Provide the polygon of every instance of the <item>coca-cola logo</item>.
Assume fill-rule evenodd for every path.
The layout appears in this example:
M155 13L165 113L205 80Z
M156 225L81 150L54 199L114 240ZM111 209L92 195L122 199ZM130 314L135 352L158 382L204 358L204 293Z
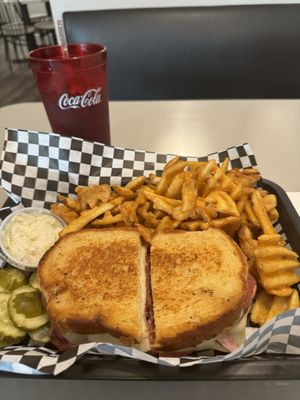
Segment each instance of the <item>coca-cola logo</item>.
M62 94L59 99L58 104L60 109L64 110L69 109L73 109L89 107L97 104L101 102L101 89L100 87L96 89L90 89L86 91L83 95L74 96L70 96L66 93Z

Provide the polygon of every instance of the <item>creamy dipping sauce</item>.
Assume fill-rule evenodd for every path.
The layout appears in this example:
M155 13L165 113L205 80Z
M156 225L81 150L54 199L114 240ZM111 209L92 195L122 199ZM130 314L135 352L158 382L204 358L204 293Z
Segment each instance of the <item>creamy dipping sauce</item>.
M8 256L17 261L27 266L36 267L44 253L59 239L59 233L62 228L62 224L53 216L37 211L31 212L21 212L16 214L7 224L1 233L2 245Z

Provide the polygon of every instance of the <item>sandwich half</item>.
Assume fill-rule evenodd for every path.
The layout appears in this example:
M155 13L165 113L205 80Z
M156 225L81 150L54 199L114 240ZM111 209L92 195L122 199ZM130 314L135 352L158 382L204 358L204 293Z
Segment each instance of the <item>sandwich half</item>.
M71 343L79 343L95 341L102 341L114 343L121 343L138 348L144 351L149 351L149 332L146 313L147 283L146 271L147 267L147 249L141 242L138 230L130 228L100 229L93 229L89 228L63 236L43 257L38 266L38 277L49 317L58 332Z
M210 229L206 231L198 232L172 231L159 233L152 239L150 255L151 273L151 285L155 331L155 337L151 345L153 350L159 352L165 352L188 351L196 348L201 343L215 338L220 334L224 335L233 326L237 326L245 312L245 307L248 272L248 267L244 255L232 239L219 229ZM210 347L212 343L206 342L205 348Z

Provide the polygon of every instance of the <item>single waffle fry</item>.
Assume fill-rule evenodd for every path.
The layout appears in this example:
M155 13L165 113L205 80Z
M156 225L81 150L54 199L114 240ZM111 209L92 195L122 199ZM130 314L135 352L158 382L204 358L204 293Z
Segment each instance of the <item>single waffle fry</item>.
M255 188L257 184L257 182L261 179L260 174L258 170L251 168L241 170L237 169L233 169L227 172L227 176L231 178L231 179L236 185L240 184L244 187Z
M126 187L117 186L113 186L113 188L118 194L122 196L128 200L131 200L136 198L137 194L131 190Z
M273 301L266 319L267 322L276 316L289 310L292 309L299 307L299 296L297 290L293 289L290 295L286 297L282 297L274 296Z
M67 197L62 195L58 193L57 196L58 201L62 203L67 207L72 210L78 213L83 210L82 209L80 203L78 200Z
M257 190L252 194L251 199L253 205L253 209L256 216L259 221L261 227L264 234L271 234L276 233L276 232L275 228L274 228L265 208L263 203L261 194L260 194L259 190Z
M205 161L186 161L186 166L187 166L189 171L200 170L206 166L207 162Z
M292 292L291 286L299 282L300 278L295 272L300 265L297 254L284 246L284 242L279 234L273 234L271 235L261 235L258 239L258 245L254 252L255 258L255 263L260 282L267 292L281 297L290 296Z
M209 179L214 172L217 167L215 160L209 160L203 168L199 169L199 172L197 176L197 184L198 192L201 196L206 190L206 186Z
M196 221L189 221L181 222L179 226L180 229L191 231L207 230L209 227L209 223L198 220L194 220Z
M236 205L237 205L237 208L240 215L242 214L245 208L246 200L246 196L242 196L238 201Z
M190 214L190 218L194 220L198 220L199 219L203 220L205 222L209 222L212 218L216 218L217 217L217 213L215 205L211 204L207 205L205 202L205 200L198 197L196 201L196 203L195 207Z
M181 206L177 207L175 207L172 209L172 213L170 213L173 217L175 220L179 221L183 221L189 218L191 214L191 211L183 211Z
M263 197L262 195L262 202L267 212L271 211L272 209L276 208L277 204L277 200L275 195L273 194L269 194Z
M261 247L262 246L271 245L280 246L284 246L285 244L284 240L280 234L274 233L276 234L266 235L261 235L258 237L258 241ZM294 255L296 254L295 252Z
M151 241L154 231L150 229L141 224L137 223L136 226L140 234L140 235L148 245L149 243L150 245Z
M227 171L229 166L229 159L230 158L226 157L221 165L220 170L221 168L222 172L226 174Z
M246 221L247 221L254 227L259 228L260 226L260 225L259 221L254 212L252 204L250 200L246 200L245 203L244 208L244 212L246 216Z
M150 203L148 202L143 205L137 208L137 214L141 217L142 217L146 226L155 228L159 223L159 221L153 213L148 211L150 207Z
M181 192L184 179L184 173L179 173L172 179L168 188L166 192L166 197L170 198L179 199L181 196Z
M240 247L244 253L246 255L250 270L250 272L255 278L257 277L257 273L255 265L255 253L254 255L255 250L258 245L257 240L254 239L253 236L252 232L247 225L244 224L243 223L238 231L238 242Z
M179 156L177 156L175 157L166 163L165 168L164 166L164 171L172 167L180 161L180 160Z
M208 179L207 184L206 184L204 189L202 192L202 196L205 197L213 190L216 188L219 183L220 180L224 175L221 170L217 167Z
M74 211L63 204L52 204L50 208L53 213L57 215L63 219L65 223L69 224L73 221L79 217L79 214Z
M239 217L240 216L239 212L235 203L227 193L223 191L219 190L215 190L211 192L210 193L205 199L208 203L212 203L216 205L216 208L217 212L224 215L233 216Z
M120 206L120 210L124 223L125 221L126 226L132 226L138 223L139 223L138 216L137 218L136 210L137 204L133 201L124 201Z
M166 193L168 189L169 185L171 181L171 178L180 173L183 172L184 169L186 165L186 162L182 161L178 161L167 169L164 170L160 181L157 186L156 193L160 195L162 195Z
M154 203L155 201L159 200L163 202L168 204L173 207L180 206L181 206L182 202L181 200L174 199L168 198L164 196L159 195L155 193L154 193L147 190L143 191L143 193L146 198L150 200Z
M252 307L250 315L250 319L254 324L263 325L266 321L271 308L273 302L274 296L267 293L266 293L264 289L261 289Z
M193 178L191 173L187 171L184 177L184 181L182 187L182 209L183 213L191 213L192 211L195 207L197 199L197 190L196 183Z
M82 188L76 190L77 196L82 210L94 208L101 203L109 202L111 194L111 189L110 185L106 184L101 184L103 185L94 185Z
M268 212L268 215L269 217L272 222L276 221L279 217L279 213L276 208L273 209Z
M165 230L172 230L177 228L177 227L180 223L179 221L175 221L170 218L169 216L165 216L159 223L157 227L156 228L156 232L162 231Z
M288 296L293 292L290 286L299 282L299 277L295 273L289 272L277 272L276 274L270 275L263 274L259 271L260 282L268 293L273 294L279 296ZM259 269L258 265L257 267L258 271Z
M153 209L152 211L155 216L157 219L161 219L167 215L164 211L156 209Z
M233 236L234 236L240 227L241 223L241 219L238 217L232 216L227 217L213 220L210 222L210 226L224 230L228 235Z
M136 178L135 178L131 181L126 184L125 188L126 188L132 191L136 191L139 188L145 183L146 179L146 177L144 176L140 176Z
M149 183L154 186L157 186L159 183L161 179L161 177L159 177L156 175L152 173L149 176Z
M103 218L100 219L96 219L93 221L91 223L92 226L103 226L112 225L123 221L123 217L121 213L120 213L116 215L112 215L109 211L104 214Z
M230 193L230 197L234 200L236 201L242 197L243 195L243 189L242 185L237 185L234 187L233 188Z
M59 236L61 237L68 233L77 231L83 228L96 218L120 204L124 201L124 197L121 196L107 203L105 203L101 204L101 205L89 210L86 210L85 213L72 222L60 231Z

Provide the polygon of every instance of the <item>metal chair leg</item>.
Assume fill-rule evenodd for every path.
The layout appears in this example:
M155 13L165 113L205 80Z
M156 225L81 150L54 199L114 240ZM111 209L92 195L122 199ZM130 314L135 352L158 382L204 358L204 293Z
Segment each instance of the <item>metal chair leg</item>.
M9 51L9 45L6 37L4 35L4 40L5 52L6 58L9 65L9 68L11 72L12 70L12 64Z

